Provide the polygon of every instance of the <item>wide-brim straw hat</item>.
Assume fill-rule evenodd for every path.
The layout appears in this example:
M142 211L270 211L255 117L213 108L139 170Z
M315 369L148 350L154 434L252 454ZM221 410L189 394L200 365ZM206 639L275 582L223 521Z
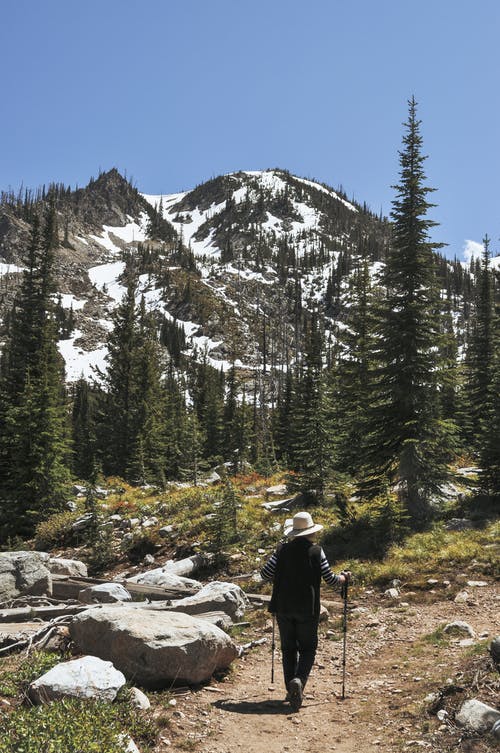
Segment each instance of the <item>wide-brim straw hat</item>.
M294 515L293 519L286 519L284 526L284 535L288 538L294 538L311 535L323 529L323 525L314 523L311 515L307 512L300 512Z

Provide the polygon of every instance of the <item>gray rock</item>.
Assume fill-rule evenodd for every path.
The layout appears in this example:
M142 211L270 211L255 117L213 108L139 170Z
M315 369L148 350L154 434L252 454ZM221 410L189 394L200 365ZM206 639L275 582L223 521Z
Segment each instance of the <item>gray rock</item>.
M122 734L118 736L119 745L123 746L123 753L140 753L140 751L133 739L129 736L125 734Z
M399 591L395 588L388 588L384 593L384 597L394 600L399 598Z
M454 531L461 531L475 528L471 520L463 518L452 518L444 524L445 530Z
M61 575L65 575L73 577L88 577L88 572L87 565L80 561L71 559L67 559L55 557L51 557L48 562L48 567L51 573Z
M66 508L72 512L75 512L77 509L77 503L72 500L70 500L66 502Z
M226 633L208 622L186 614L141 610L139 620L137 610L131 607L109 607L87 610L75 616L70 626L70 635L80 651L109 660L129 678L145 687L152 688L170 687L173 683L197 684L207 681L216 669L226 669L238 654L237 648Z
M500 720L497 720L494 724L491 730L492 735L498 740L500 740Z
M52 593L52 583L51 574L46 565L50 557L46 553L36 552L17 551L0 553L0 602L23 595L44 595Z
M154 516L144 520L141 525L142 525L142 528L146 528L145 529L153 527L157 525L158 524L158 520L159 519Z
M161 527L158 531L158 533L161 538L169 538L173 532L175 528L171 525Z
M130 594L121 584L115 583L106 583L87 587L79 591L78 598L79 601L90 604L95 602L104 603L124 602L133 600Z
M155 560L154 556L150 554L146 554L143 559L143 564L147 566L150 565L154 564Z
M229 583L214 581L202 587L196 594L174 602L171 608L174 611L181 611L189 614L194 615L204 612L221 611L226 613L233 621L241 620L245 612L249 605L247 597L239 586Z
M79 532L87 529L90 525L93 517L91 513L87 513L78 519L72 524L72 530L75 532Z
M149 709L151 706L149 699L146 694L136 687L130 688L129 698L131 705L138 709L145 710Z
M274 495L276 496L281 495L285 495L287 492L287 488L286 484L280 484L272 486L269 487L265 490L267 495Z
M456 603L466 603L469 599L469 593L465 590L460 590L456 595L454 599L455 604Z
M493 659L496 664L500 664L500 635L493 638L493 639L490 645L490 652Z
M449 634L464 634L472 638L476 637L475 636L475 632L471 626L467 622L457 620L449 623L443 628L443 632Z
M202 585L200 582L174 574L164 567L160 567L150 571L133 576L126 580L132 583L164 587L165 588L181 588L187 585L195 589L201 589Z
M456 716L456 721L460 724L479 733L484 733L490 731L492 727L500 718L500 711L476 699L472 699L464 702Z
M59 664L54 667L32 683L29 687L29 696L34 703L45 703L65 697L92 698L109 702L113 701L121 687L125 685L126 681L124 675L114 667L112 663L93 656L85 656L81 658Z

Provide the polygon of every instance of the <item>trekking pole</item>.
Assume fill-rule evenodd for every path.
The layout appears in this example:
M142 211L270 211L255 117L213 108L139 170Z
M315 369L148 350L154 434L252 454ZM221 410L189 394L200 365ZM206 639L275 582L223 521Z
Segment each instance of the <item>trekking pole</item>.
M345 686L346 664L346 649L347 627L347 613L348 591L348 580L346 579L341 589L341 593L343 600L343 648L342 671L342 690L341 699L345 700Z
M272 642L271 649L272 653L271 674L271 684L274 684L274 667L275 645L275 624L276 620L274 612L273 614L272 635Z

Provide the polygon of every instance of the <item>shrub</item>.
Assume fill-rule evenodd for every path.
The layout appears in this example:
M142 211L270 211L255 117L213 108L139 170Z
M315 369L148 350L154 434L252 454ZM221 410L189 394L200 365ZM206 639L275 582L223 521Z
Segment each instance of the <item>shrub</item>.
M28 685L61 661L61 657L58 653L40 651L36 651L19 666L15 669L6 669L0 672L0 693L5 696L14 697L20 693L24 693L27 689Z
M68 511L53 514L46 520L39 523L36 528L35 535L35 548L42 551L49 550L57 547L66 546L73 542L74 535L72 524L79 518L79 512Z
M405 515L398 500L389 496L384 496L364 504L347 503L340 509L341 523L324 536L323 542L326 550L334 555L335 559L350 558L380 558L384 556L391 545L403 539L406 532Z
M18 751L24 753L101 753L123 753L124 745L121 735L128 734L137 740L140 735L146 742L153 742L151 738L155 733L154 729L148 730L144 721L124 701L111 704L87 700L73 699L64 699L49 704L30 708L19 707L9 713L0 713L0 753L12 753Z

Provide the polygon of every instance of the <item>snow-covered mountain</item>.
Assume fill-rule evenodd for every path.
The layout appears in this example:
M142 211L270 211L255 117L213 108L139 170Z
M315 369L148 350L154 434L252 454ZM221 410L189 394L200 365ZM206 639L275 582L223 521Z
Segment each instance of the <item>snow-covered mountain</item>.
M291 362L297 338L297 323L300 310L318 310L327 315L327 325L334 338L335 328L343 324L350 273L366 258L373 276L379 271L390 236L389 223L330 187L292 175L283 170L245 171L217 177L187 192L168 195L151 195L139 192L114 169L74 192L59 185L32 198L31 204L46 201L51 190L58 210L59 240L56 270L59 306L71 315L71 329L59 343L66 363L67 379L72 381L106 367L106 342L111 326L110 315L124 293L123 275L127 264L133 263L138 275L138 299L144 296L147 307L156 312L159 326L174 322L182 335L185 356L205 358L216 367L226 370L233 364L250 372L272 352L274 366ZM10 305L20 277L30 232L27 202L21 197L5 196L0 207L0 317Z

